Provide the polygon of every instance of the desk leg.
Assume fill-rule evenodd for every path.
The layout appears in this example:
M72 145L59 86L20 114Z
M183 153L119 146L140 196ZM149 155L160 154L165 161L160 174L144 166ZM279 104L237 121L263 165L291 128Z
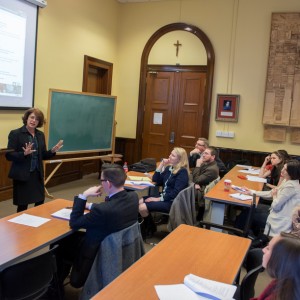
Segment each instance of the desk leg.
M224 221L225 204L216 202L212 202L212 203L211 222L214 223L218 224L223 225ZM213 227L211 228L215 231L222 232L222 230L221 229L213 228Z

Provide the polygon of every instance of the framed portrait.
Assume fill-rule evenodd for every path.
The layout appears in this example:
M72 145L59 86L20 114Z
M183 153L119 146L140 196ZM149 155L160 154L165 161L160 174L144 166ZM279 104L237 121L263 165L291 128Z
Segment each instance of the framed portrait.
M218 94L217 96L216 117L216 121L238 122L238 118L239 104L240 96L238 95L222 94Z

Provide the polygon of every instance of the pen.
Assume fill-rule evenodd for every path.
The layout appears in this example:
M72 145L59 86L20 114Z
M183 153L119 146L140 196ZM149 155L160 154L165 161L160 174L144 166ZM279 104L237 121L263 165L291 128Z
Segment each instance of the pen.
M67 209L72 209L72 207L64 207Z

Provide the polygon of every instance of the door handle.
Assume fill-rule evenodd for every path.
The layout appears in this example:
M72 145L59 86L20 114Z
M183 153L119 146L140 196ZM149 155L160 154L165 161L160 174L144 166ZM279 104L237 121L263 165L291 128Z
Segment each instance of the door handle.
M169 142L173 144L174 144L175 138L175 133L173 130L170 134L170 137Z

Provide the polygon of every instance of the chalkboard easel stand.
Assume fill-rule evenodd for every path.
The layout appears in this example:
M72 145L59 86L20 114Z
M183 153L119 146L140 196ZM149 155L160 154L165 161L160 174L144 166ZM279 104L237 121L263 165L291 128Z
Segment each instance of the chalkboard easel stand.
M47 160L43 162L46 164L51 164L56 163L58 164L49 175L47 178L45 177L44 185L45 187L46 196L47 196L50 198L54 198L47 190L46 185L50 180L56 172L64 162L70 162L88 160L93 160L98 159L103 160L103 159L108 157L108 155L103 155L101 156L82 157L74 158L69 158L54 160ZM114 157L114 154L108 154L112 157ZM44 169L46 169L45 167Z

